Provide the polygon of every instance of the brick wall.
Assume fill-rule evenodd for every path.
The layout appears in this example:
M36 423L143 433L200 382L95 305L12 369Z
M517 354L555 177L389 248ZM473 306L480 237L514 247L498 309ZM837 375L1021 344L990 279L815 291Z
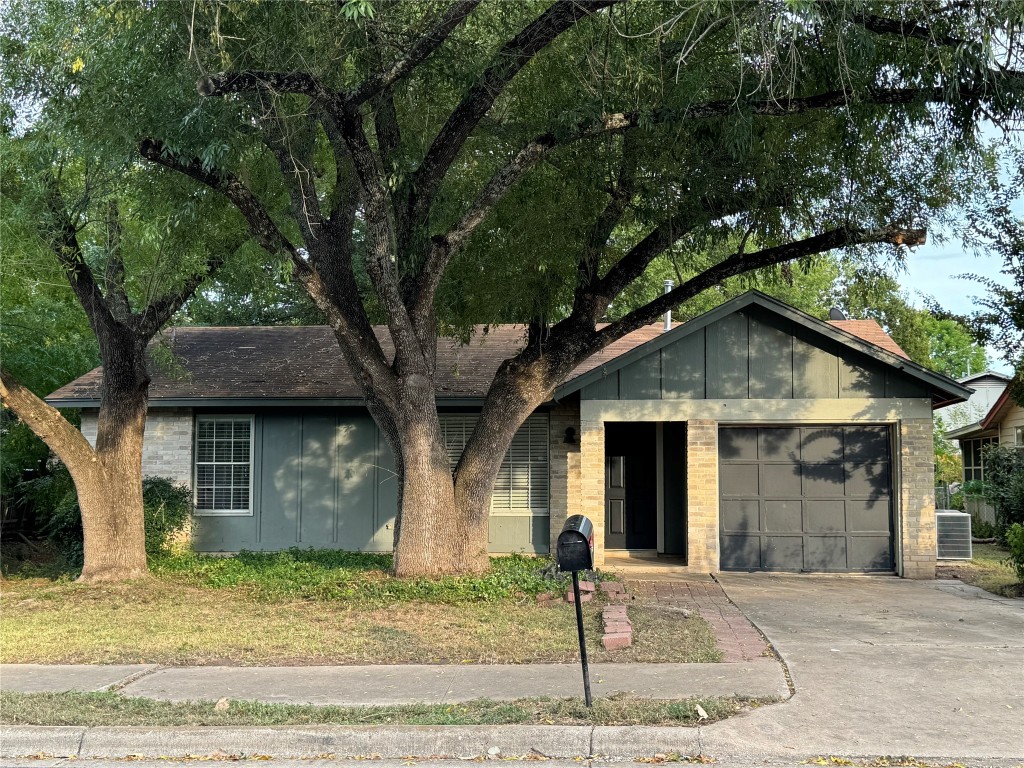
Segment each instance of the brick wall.
M148 412L142 458L142 471L144 476L157 476L170 478L173 482L191 487L192 483L193 419L191 411L187 409L155 409ZM81 419L81 431L91 444L95 445L97 426L96 412L83 412Z
M690 419L687 424L687 452L688 540L687 565L690 572L719 572L719 479L718 456L718 422L714 420L702 420Z
M912 579L931 579L935 578L936 554L936 525L934 499L934 457L933 424L931 419L905 419L900 424L900 453L899 460L901 507L900 524L901 576Z
M550 433L549 470L550 495L549 499L550 517L550 552L555 553L557 538L566 519L571 515L580 514L580 425L578 404L560 404L549 412ZM574 443L565 443L566 429L573 429L575 438Z
M580 420L580 513L590 518L594 528L594 553L595 565L603 565L605 550L605 438L603 421Z

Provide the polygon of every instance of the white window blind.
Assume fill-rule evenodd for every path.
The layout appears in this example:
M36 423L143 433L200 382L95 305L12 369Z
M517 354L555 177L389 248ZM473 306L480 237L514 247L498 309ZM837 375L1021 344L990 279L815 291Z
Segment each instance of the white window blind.
M546 414L535 414L529 417L513 438L511 445L503 460L492 493L491 510L497 513L530 513L538 515L548 515L549 497L549 474L548 459L549 439L548 420ZM458 462L478 419L477 415L441 414L441 424L450 463L453 471Z
M195 469L195 506L197 514L251 514L251 500L252 416L234 416L198 417L196 425Z

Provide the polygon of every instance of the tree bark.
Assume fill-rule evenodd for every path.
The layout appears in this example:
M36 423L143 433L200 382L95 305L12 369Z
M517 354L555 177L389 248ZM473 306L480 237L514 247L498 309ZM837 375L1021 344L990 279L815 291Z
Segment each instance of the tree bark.
M398 469L399 495L396 519L393 574L400 577L435 576L445 574L481 573L489 567L486 545L469 555L466 546L466 516L456 503L453 477L434 400L433 381L425 379L403 387L399 394L397 405L383 419L394 438L389 438Z
M67 467L74 481L82 514L84 538L84 567L78 581L93 583L142 578L149 574L146 560L141 475L141 461L146 409L146 387L129 394L106 388L98 419L97 445L95 450L80 432L55 409L48 405L5 371L0 371L0 395L7 406L40 437Z

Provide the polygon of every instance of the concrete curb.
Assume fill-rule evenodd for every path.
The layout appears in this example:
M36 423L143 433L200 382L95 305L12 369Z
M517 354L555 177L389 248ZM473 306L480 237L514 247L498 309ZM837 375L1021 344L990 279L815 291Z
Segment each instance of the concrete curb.
M614 757L649 757L658 752L699 753L697 728L677 727L509 726L379 726L243 727L72 727L12 726L0 728L0 756L7 759L41 754L56 757L96 758L205 756L219 753L223 755L270 755L276 758L297 758L329 755L336 758L377 757L382 758L423 757L471 758L490 755L496 747L503 756L535 755L556 758L585 758L595 755Z
M278 758L297 758L324 755L350 758L372 756L391 758L418 756L465 758L487 755L489 750L496 747L505 755L525 755L533 753L554 757L586 757L590 749L590 727L477 726L335 727L330 726L290 727L166 727L162 728L124 727L71 728L63 727L11 727L0 729L0 755L6 758L42 753L53 756L87 758L111 758L132 755L152 757L204 756L218 753L232 755L271 755Z

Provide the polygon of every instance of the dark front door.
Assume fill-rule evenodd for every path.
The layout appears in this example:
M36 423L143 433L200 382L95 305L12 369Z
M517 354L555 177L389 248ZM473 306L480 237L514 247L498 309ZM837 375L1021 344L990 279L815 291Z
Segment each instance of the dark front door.
M606 480L605 497L606 501L605 544L606 548L615 549L621 549L626 548L626 515L625 456L606 456L605 476Z
M657 545L657 447L656 428L653 423L608 423L606 427L606 457L605 490L606 496L605 547L611 549L655 549Z

